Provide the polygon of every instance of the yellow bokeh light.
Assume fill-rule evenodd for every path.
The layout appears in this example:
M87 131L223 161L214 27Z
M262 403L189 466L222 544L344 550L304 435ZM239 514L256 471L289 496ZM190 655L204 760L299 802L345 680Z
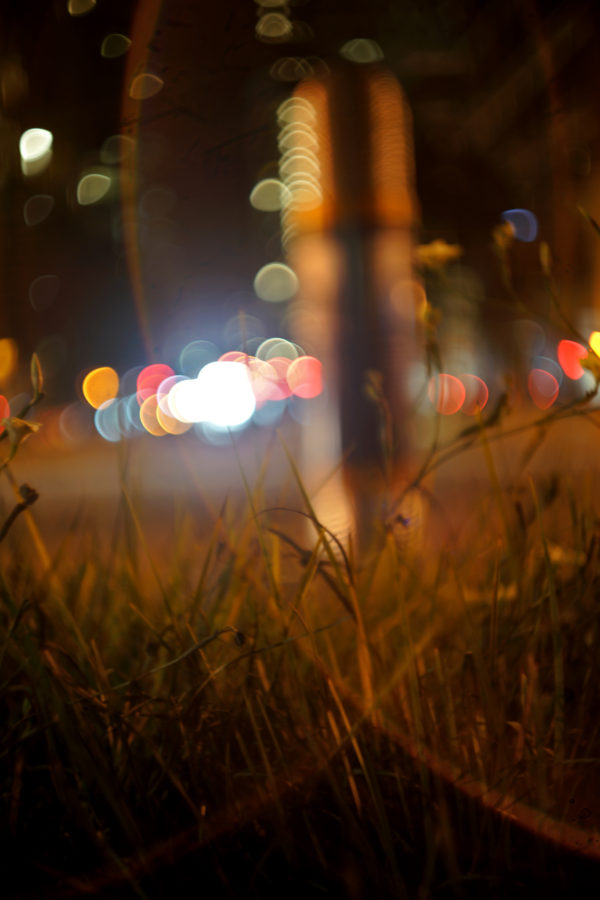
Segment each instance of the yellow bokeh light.
M74 17L85 15L93 9L96 5L96 0L68 0L68 4L67 8L70 15Z
M161 424L158 418L159 407L156 395L151 395L144 400L140 408L139 415L141 423L147 432L154 436L159 437L163 436L168 433Z
M600 332L594 330L590 335L590 336L588 341L589 345L596 355L600 356Z
M341 48L339 52L342 57L352 62L362 64L367 64L377 62L382 60L384 56L380 46L374 41L370 39L354 39L345 43Z
M87 402L95 409L99 409L103 404L116 398L119 388L119 378L117 372L110 367L99 367L89 372L85 377L82 386L82 392Z
M8 379L14 372L17 366L18 358L18 350L16 342L10 338L4 338L0 340L0 382Z
M192 422L183 422L165 412L164 408L158 403L155 411L157 422L166 433L173 435L179 435L184 433L192 427Z
M280 127L283 123L302 122L308 124L312 123L316 121L316 115L313 104L305 98L300 96L294 96L289 98L279 105L276 115Z
M124 35L117 33L113 33L106 36L103 41L101 47L101 55L106 58L116 58L125 54L131 45L131 40Z
M292 33L292 24L288 18L283 13L269 13L261 16L256 25L256 33L258 38L265 42L271 42L275 43L284 41L291 37Z
M129 94L132 99L139 100L143 100L148 99L160 92L164 85L164 81L157 76L150 73L141 73L132 80L129 90Z
M110 189L112 181L110 177L101 173L94 172L84 175L79 181L77 187L77 200L80 205L91 205L96 203L105 197Z

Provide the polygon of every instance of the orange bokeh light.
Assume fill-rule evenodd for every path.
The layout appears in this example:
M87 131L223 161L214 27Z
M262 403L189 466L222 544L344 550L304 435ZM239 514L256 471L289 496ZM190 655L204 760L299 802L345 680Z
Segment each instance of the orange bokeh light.
M462 411L468 415L474 415L477 411L481 412L487 404L489 396L489 390L484 380L473 374L464 373L460 375L460 379L465 389L465 398L462 407Z
M119 388L119 378L117 372L110 367L99 367L89 372L84 378L82 386L82 391L86 400L94 409L98 409L105 403L114 399L117 395Z

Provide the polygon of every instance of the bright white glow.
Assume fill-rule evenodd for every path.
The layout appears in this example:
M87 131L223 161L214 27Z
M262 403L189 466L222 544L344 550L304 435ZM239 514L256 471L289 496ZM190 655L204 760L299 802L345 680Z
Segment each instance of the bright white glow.
M190 423L202 421L203 415L201 390L199 385L197 379L184 379L176 383L169 392L168 397L168 410L172 416L182 422Z
M256 403L248 372L245 365L240 363L217 361L206 365L200 372L197 379L202 395L202 420L221 428L241 426L251 418L255 410Z
M24 132L21 136L19 144L19 148L21 157L24 162L33 162L41 159L51 150L53 141L53 136L51 132L45 129L37 128L33 128Z

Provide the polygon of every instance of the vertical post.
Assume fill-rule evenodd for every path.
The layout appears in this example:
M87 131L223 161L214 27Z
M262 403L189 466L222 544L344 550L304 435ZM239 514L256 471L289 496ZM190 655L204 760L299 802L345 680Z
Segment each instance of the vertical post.
M392 74L379 66L341 65L326 77L304 81L295 91L297 119L289 123L280 175L290 192L281 222L289 259L298 276L300 288L291 326L298 342L324 362L327 384L326 394L315 403L315 416L303 434L302 467L310 489L316 490L315 507L320 520L345 540L352 532L360 545L366 545L373 522L385 515L408 472L414 443L408 396L408 373L417 353L415 304L419 289L413 269L414 231L418 220L410 114L400 86ZM342 461L341 469L318 491L319 485Z

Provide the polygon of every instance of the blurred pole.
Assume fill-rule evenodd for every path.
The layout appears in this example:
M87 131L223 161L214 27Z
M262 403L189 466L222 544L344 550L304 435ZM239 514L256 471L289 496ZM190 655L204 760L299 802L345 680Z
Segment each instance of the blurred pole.
M315 413L303 434L302 468L320 520L343 539L353 532L360 547L368 542L372 525L387 519L406 479L413 455L414 431L409 399L410 368L419 355L416 322L416 302L423 291L413 271L414 235L419 216L415 193L411 117L402 90L392 74L379 66L341 65L326 76L300 83L280 125L281 177L288 191L282 219L284 245L299 280L299 295L292 314L292 331L300 344L324 362L326 394L315 402ZM343 462L321 491L318 487Z

